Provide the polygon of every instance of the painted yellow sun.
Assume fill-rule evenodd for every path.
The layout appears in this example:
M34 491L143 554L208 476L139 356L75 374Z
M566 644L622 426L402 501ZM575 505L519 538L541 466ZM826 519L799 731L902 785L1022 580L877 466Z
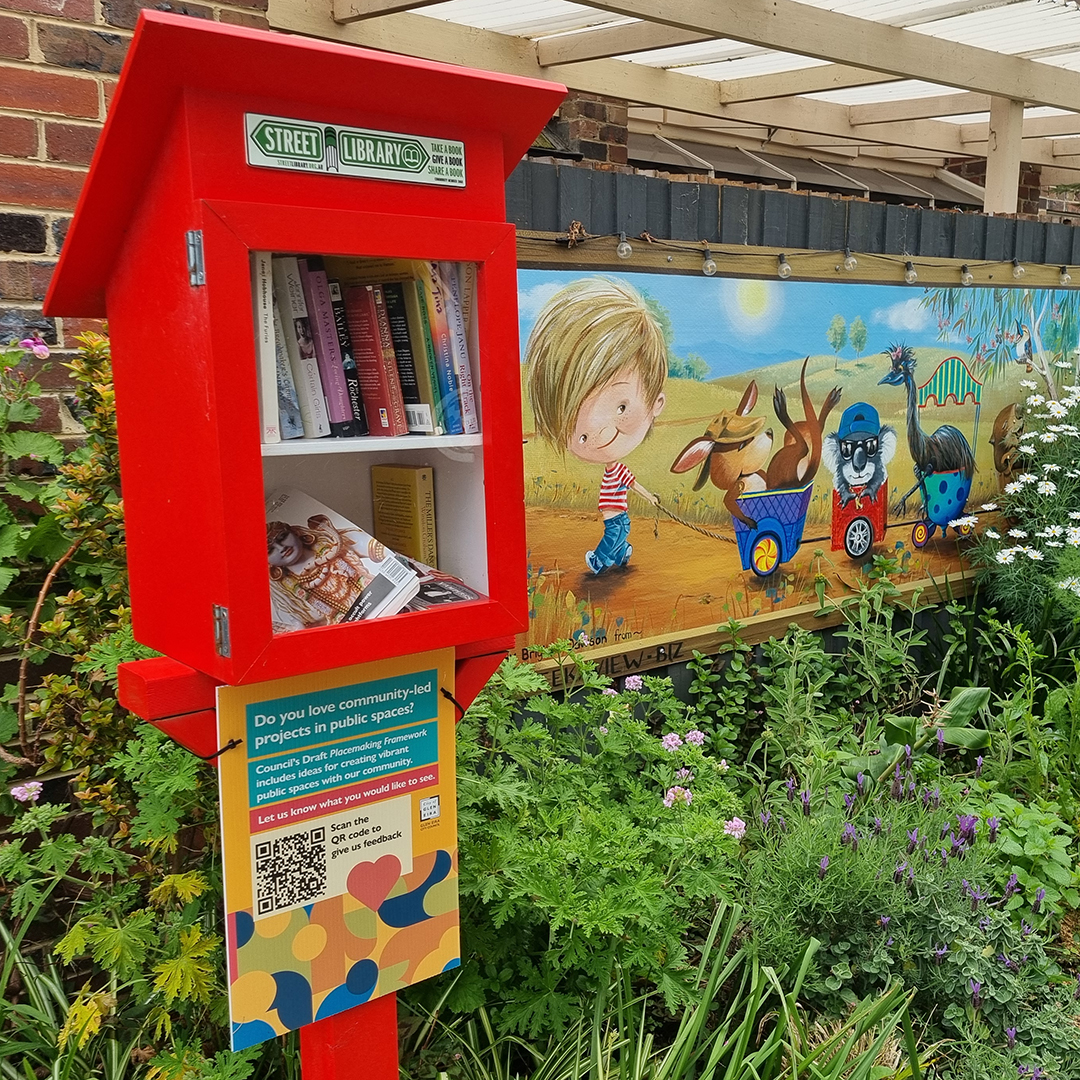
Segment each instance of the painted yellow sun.
M729 279L722 284L721 302L724 312L736 332L744 336L756 336L771 330L776 326L783 304L783 294L778 281L747 279Z

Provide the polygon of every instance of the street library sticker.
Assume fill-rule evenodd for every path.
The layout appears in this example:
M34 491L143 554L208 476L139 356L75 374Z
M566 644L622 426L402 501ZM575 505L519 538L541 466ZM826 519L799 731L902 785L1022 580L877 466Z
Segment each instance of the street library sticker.
M229 986L233 1049L242 1049L458 966L459 954L453 714L441 688L452 691L453 652L441 651L242 687L218 688L219 746L240 739L240 746L221 755L220 772Z
M245 113L245 147L247 163L252 166L456 187L466 186L465 147L460 141L350 127L254 113Z

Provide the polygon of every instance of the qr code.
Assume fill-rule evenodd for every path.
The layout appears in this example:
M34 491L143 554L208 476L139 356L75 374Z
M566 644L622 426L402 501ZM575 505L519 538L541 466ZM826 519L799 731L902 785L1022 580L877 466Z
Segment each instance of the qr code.
M440 805L440 797L437 795L420 799L420 820L425 821L440 817L441 812Z
M318 898L325 892L327 881L326 832L323 826L308 831L298 832L257 843L254 848L256 907L257 915L264 915L302 905Z

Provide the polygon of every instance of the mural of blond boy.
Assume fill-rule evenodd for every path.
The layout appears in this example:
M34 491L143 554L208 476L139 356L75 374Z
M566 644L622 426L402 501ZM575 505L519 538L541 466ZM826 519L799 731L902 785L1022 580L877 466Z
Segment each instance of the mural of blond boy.
M603 536L595 548L584 555L587 568L597 575L614 566L626 566L632 556L628 494L630 490L654 505L660 499L641 486L622 460L642 443L665 404L664 383L667 372L667 350L662 329L640 294L623 281L594 277L576 280L556 293L541 310L524 351L528 391L539 434L553 446L589 464L604 466L597 505L604 522Z

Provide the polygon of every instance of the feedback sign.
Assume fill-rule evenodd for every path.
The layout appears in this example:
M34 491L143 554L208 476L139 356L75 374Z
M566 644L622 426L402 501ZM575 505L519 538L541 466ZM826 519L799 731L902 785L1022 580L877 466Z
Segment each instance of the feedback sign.
M409 793L438 782L437 671L431 670L246 705L245 714L248 752L248 795L253 833L337 809Z

